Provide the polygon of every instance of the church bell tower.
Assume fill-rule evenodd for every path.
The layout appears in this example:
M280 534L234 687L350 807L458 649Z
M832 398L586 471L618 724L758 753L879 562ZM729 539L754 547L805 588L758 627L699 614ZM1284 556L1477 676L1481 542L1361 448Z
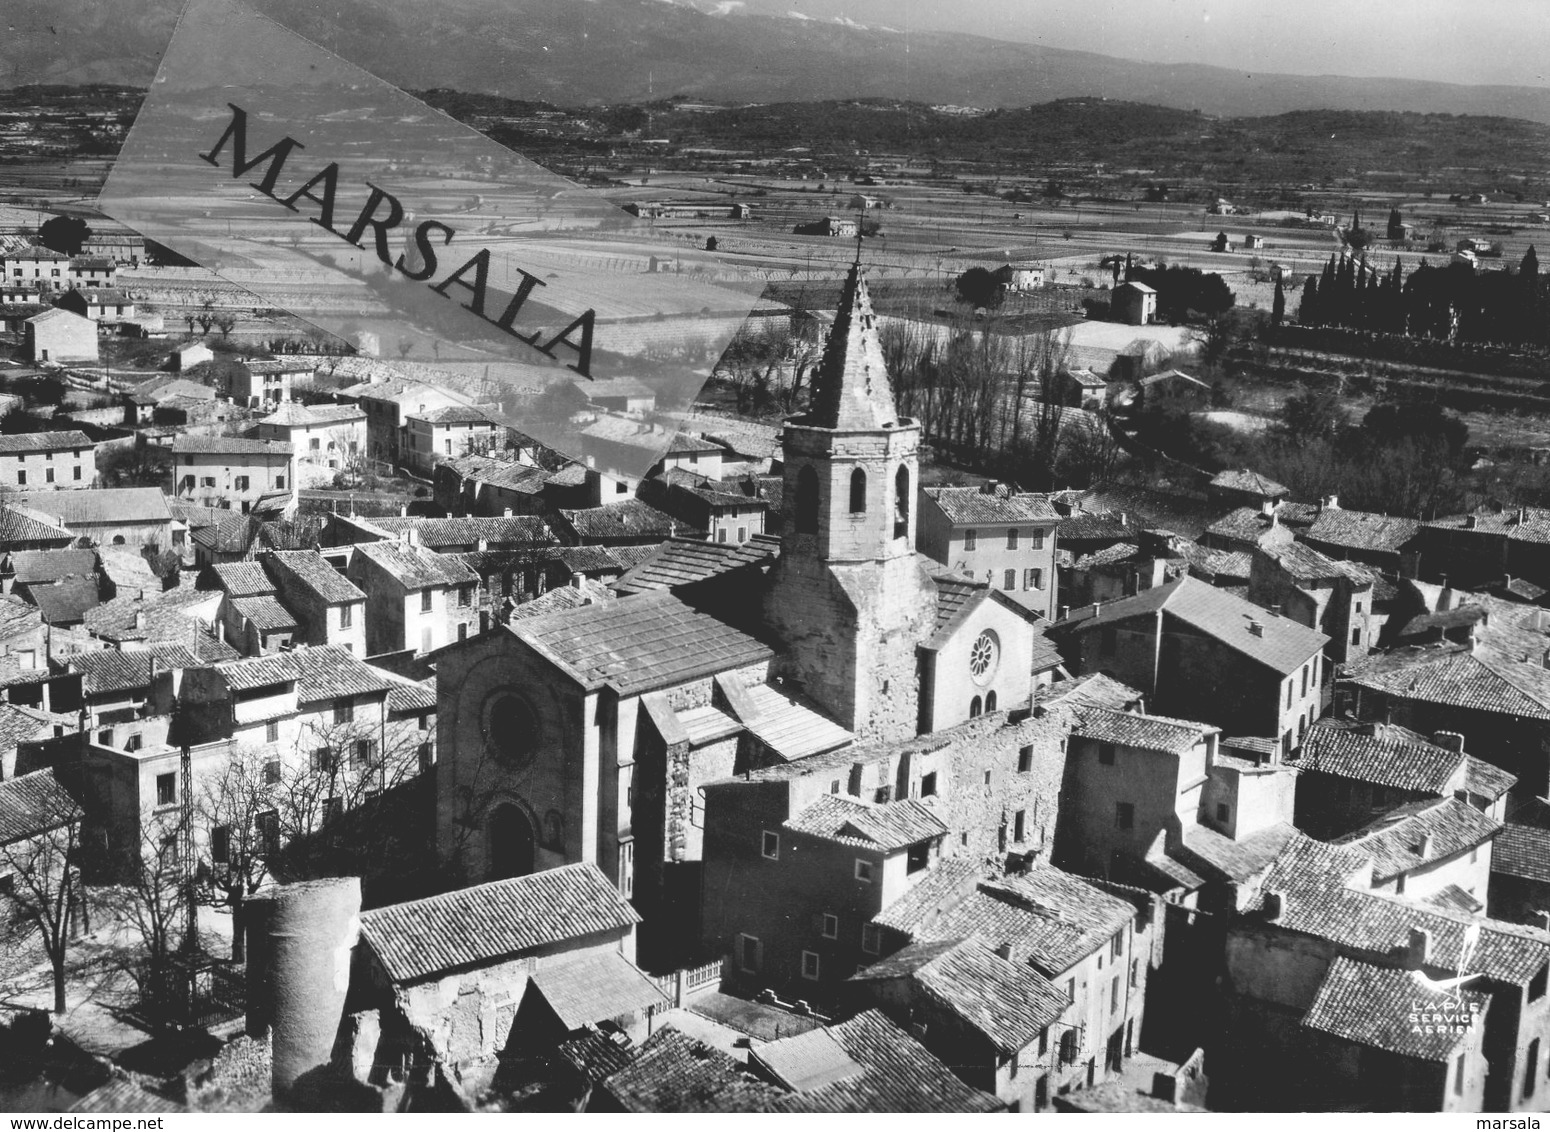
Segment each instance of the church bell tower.
M934 616L934 593L914 557L920 424L898 415L870 300L858 259L847 275L835 320L812 385L809 412L786 420L783 437L785 523L780 556L766 601L766 619L784 643L786 673L811 698L862 739L899 739L916 734L916 645Z

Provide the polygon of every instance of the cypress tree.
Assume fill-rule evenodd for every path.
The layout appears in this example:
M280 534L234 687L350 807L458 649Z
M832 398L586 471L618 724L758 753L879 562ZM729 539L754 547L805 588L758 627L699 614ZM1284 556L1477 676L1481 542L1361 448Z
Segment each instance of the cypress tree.
M1286 302L1284 290L1283 277L1279 274L1276 279L1273 302L1272 315L1272 326L1280 327L1284 319Z
M1311 275L1307 279L1299 308L1298 319L1299 324L1305 326L1315 326L1320 325L1322 320L1319 309L1320 293L1319 278Z

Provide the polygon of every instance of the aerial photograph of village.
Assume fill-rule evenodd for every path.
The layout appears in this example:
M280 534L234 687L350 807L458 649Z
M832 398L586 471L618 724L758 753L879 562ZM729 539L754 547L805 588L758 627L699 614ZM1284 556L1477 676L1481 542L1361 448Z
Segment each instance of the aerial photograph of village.
M1488 1113L1477 1127L1530 1128L1550 1105L1550 280L1550 26L1536 0L1154 2L866 0L11 0L0 18L0 1112L35 1118L194 1113Z

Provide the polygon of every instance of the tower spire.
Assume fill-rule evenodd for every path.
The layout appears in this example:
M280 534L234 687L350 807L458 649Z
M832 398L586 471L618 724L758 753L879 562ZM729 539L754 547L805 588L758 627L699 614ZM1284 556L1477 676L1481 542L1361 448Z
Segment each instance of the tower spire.
M813 383L809 413L802 424L832 429L878 429L894 427L898 417L867 286L861 272L859 240L857 255L847 275L835 318Z

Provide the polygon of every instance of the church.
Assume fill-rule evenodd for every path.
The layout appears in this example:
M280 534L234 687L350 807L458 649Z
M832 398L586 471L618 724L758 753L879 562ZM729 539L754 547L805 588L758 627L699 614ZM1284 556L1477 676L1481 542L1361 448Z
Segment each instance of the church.
M584 861L598 866L650 921L692 915L698 903L704 784L841 750L907 745L988 712L1025 713L1058 664L1032 613L986 584L955 574L915 551L920 424L898 415L868 292L858 261L850 270L804 415L786 420L783 435L786 522L775 563L729 570L702 582L513 621L438 652L438 850L444 865L466 885Z

